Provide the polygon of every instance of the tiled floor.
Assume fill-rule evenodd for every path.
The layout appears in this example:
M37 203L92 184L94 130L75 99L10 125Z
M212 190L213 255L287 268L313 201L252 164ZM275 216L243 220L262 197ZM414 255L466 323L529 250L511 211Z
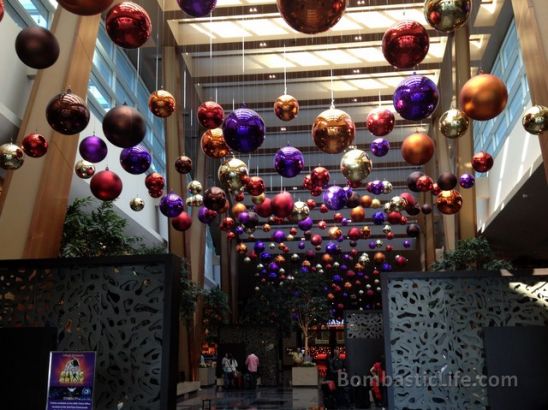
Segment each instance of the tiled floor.
M216 392L214 388L208 388L200 391L196 397L178 403L177 410L196 410L209 407L202 407L202 399L211 399L211 409L224 410L240 409L255 410L293 409L300 410L314 410L323 408L321 405L321 397L318 389L299 388L291 389L265 388L260 388L256 390L238 390L225 392L221 391Z

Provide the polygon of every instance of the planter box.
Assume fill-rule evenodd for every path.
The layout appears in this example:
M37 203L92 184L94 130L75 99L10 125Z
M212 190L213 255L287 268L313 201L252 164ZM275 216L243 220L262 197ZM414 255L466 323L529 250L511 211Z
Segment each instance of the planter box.
M204 368L200 367L202 368L199 368L199 377L200 385L201 387L214 385L216 383L215 368L210 367Z
M318 372L317 367L316 366L312 367L292 367L292 387L317 387L319 383Z

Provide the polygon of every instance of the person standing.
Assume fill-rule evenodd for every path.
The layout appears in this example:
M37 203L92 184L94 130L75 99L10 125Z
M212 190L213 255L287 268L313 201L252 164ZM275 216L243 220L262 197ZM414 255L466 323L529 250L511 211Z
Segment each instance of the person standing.
M250 353L247 357L245 362L248 372L250 376L250 387L254 389L255 388L256 388L257 379L257 375L259 364L259 359L254 353Z
M371 380L371 389L376 406L384 408L385 404L385 391L384 387L385 381L385 373L382 362L383 358L382 358L373 364L370 370L371 375L373 376Z
M232 365L232 360L233 360L230 354L231 353L225 353L225 356L223 357L221 365L222 365L223 373L223 388L226 390L232 387L233 383L234 369Z

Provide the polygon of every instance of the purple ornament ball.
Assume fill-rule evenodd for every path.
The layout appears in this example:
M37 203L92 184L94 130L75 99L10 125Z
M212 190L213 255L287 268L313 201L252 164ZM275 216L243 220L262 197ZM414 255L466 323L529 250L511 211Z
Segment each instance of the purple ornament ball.
M374 241L370 241L368 245L370 249L374 250L375 248L376 250L376 242Z
M148 151L143 145L138 145L133 147L123 149L120 154L120 163L122 167L126 171L131 174L136 175L142 174L147 171L150 167L152 161L152 157Z
M187 14L194 17L203 17L209 15L215 8L218 0L177 0L179 7Z
M183 212L184 208L184 202L182 198L178 195L171 192L163 197L160 202L160 210L162 214L168 217L175 217L179 215Z
M272 238L272 240L277 243L281 243L285 241L286 237L285 233L281 230L277 230L273 233Z
M92 135L85 138L80 142L79 147L79 152L82 158L87 161L93 163L97 163L101 161L107 156L108 150L106 143L102 139L94 135Z
M411 246L411 241L409 240L404 240L403 243L403 247L407 249L409 249Z
M375 225L381 225L385 222L386 218L386 214L385 216L384 212L378 211L374 213L372 217Z
M284 177L288 178L292 178L296 176L301 172L304 167L304 157L301 151L296 148L291 146L287 146L280 149L276 154L274 158L274 167L278 173Z
M371 148L371 152L377 157L383 157L389 152L390 148L390 144L388 140L384 138L376 138L376 139L372 141L370 148Z
M462 188L467 189L472 188L475 184L475 179L473 175L466 173L460 176L459 180L459 184Z
M393 103L396 110L402 117L408 120L421 120L426 118L432 114L438 105L439 97L439 92L435 83L427 77L417 75L413 75L403 80L397 88L393 96Z
M263 144L265 136L265 125L263 120L255 111L245 108L240 108L229 114L224 120L222 128L225 141L229 147L235 151L243 153L250 153L254 151Z
M312 227L314 223L312 218L310 217L306 217L306 218L298 222L298 225L301 230L305 231L309 231Z
M265 250L266 248L266 246L264 242L259 241L255 243L254 247L254 251L258 254L259 254Z
M262 252L260 255L260 258L263 263L266 263L272 260L272 255L270 253L266 252Z
M300 241L298 244L298 248L301 250L304 250L306 246L306 243L304 241Z
M210 224L215 218L217 214L216 211L212 211L207 208L203 206L199 208L198 214L198 218L202 223L206 224Z
M342 209L345 205L347 200L347 195L346 191L342 188L338 186L331 186L324 192L323 197L323 201L330 210L338 210Z

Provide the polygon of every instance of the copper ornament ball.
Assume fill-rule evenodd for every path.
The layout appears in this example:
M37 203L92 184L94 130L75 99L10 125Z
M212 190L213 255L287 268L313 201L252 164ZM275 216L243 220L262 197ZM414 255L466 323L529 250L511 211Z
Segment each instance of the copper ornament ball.
M469 120L465 113L458 109L450 109L443 114L440 118L439 123L439 128L441 133L446 137L452 139L458 138L465 134L468 129L469 125Z
M44 69L52 66L58 59L60 52L59 44L55 36L49 30L36 26L34 27L28 27L22 30L18 35L15 42L15 50L20 60L26 65L35 69Z
M113 108L106 114L103 120L103 131L107 139L113 144L122 148L127 148L135 146L142 142L146 134L146 123L145 119L135 108L125 105L121 105Z
M162 118L166 118L170 116L175 111L176 107L176 103L175 99L172 94L164 90L158 90L151 93L149 97L148 104L150 111L156 116Z
M356 127L351 117L345 112L332 107L318 115L315 120L312 129L312 135L315 145L324 152L331 154L341 153L353 143L355 137Z
M178 173L183 174L187 174L192 171L192 159L187 156L183 155L178 158L175 163L175 167Z
M77 134L84 130L88 124L90 119L90 113L84 100L77 95L72 93L70 89L51 99L46 109L46 117L49 124L55 131L67 135L72 135Z
M283 121L287 122L293 120L298 115L299 111L299 103L296 98L290 95L284 94L276 99L274 106L274 112L277 118Z
M41 157L47 153L48 143L44 136L37 133L33 133L28 135L23 139L21 147L27 156L34 158L38 158Z
M459 212L462 206L463 202L462 198L459 192L454 190L449 191L443 191L437 196L436 201L436 206L440 212L446 215L451 215L455 214Z
M108 9L112 4L114 0L57 0L58 4L62 6L65 9L73 13L78 15L87 16L99 14Z
M506 107L508 99L508 92L506 87L502 80L495 76L490 74L480 74L473 77L465 83L460 92L459 100L462 111L469 117L475 120L486 121L498 116Z
M345 11L346 7L346 0L277 0L277 7L282 17L286 22L290 26L295 30L307 34L315 34L327 31L332 27L339 22Z
M90 184L90 188L93 195L97 198L103 201L111 201L117 198L122 191L123 187L122 181L118 175L107 168L107 169L96 174L92 178Z
M218 159L225 157L230 154L230 149L226 143L224 137L222 128L216 128L214 129L209 129L205 132L203 134L201 138L201 148L204 153L209 157L213 158Z
M22 149L18 146L12 143L7 143L0 146L0 168L7 170L14 170L19 169L23 165L24 161L24 153Z
M426 0L424 6L424 15L429 24L437 30L446 33L452 32L460 28L465 25L469 17L471 10L471 0Z
M526 110L522 118L522 124L525 130L530 133L535 135L539 135L548 130L548 107L540 105L535 105Z
M96 169L94 164L83 159L76 162L74 169L77 176L82 179L88 179L94 176Z
M413 165L422 165L428 162L433 156L435 147L432 139L427 135L423 133L414 133L407 137L403 142L401 148L401 154L405 161Z
M150 37L152 30L152 26L150 18L148 14L144 8L137 4L129 1L125 1L116 5L110 9L105 19L105 24L108 35L114 43L123 48L132 49L141 47Z
M428 34L426 30L419 22L408 20L397 23L391 27L384 33L382 41L382 52L388 62L393 66L397 68L404 69L412 68L421 62L426 56L428 52L430 43Z

